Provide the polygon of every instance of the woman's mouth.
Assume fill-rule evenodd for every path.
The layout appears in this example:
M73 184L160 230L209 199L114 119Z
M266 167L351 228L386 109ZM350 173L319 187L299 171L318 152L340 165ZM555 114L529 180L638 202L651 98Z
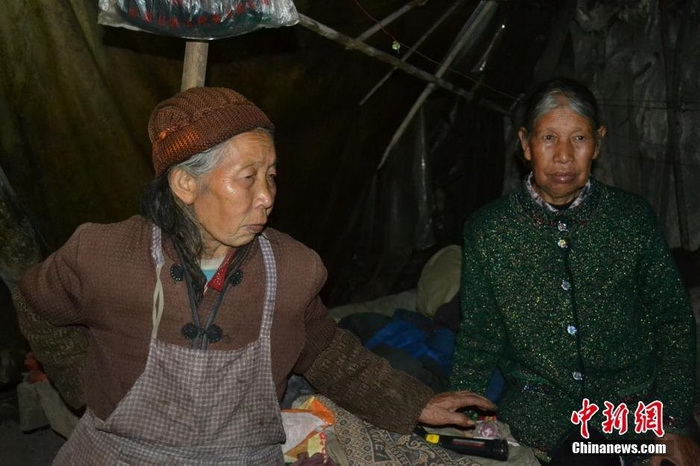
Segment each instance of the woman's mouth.
M264 228L264 224L253 224L251 225L247 225L246 228L252 232L256 234L258 234L262 232Z
M577 179L577 174L574 172L557 172L549 175L549 178L556 183L565 184L571 183Z

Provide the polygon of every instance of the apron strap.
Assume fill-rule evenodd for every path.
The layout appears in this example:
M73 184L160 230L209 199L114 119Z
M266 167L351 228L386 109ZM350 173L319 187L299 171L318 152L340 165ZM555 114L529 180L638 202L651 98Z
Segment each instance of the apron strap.
M154 288L153 299L152 321L153 325L151 339L156 340L158 329L163 313L164 305L164 293L161 278L161 271L165 261L162 249L161 236L161 230L158 226L154 224L152 230L151 255L154 261L156 268L156 284Z
M276 297L277 279L277 274L275 258L270 242L263 234L258 236L258 241L263 255L266 277L266 283L262 323L260 329L260 337L264 336L269 337L271 332Z

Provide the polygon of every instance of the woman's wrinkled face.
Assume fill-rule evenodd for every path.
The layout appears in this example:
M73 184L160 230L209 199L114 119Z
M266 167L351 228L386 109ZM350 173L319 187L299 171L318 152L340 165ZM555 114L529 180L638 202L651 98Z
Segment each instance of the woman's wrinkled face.
M599 156L599 146L598 141L604 137L606 130L603 125L596 131L592 126L590 120L566 107L562 107L550 111L542 116L535 124L529 136L525 128L520 128L519 136L525 159L531 162L534 179L534 187L540 196L547 202L554 205L564 205L574 200L585 185L590 174L593 160Z
M215 169L195 180L191 195L187 198L179 197L192 208L201 228L204 250L204 257L210 258L223 256L229 249L242 246L252 241L256 235L262 232L272 210L276 193L276 154L272 137L269 133L262 131L252 131L235 136L226 143L222 159Z

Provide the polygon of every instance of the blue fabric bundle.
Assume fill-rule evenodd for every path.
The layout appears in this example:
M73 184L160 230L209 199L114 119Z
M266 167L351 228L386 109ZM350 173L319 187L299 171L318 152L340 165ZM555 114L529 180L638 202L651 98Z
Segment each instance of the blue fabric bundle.
M455 334L448 328L436 325L433 320L419 313L397 308L390 321L365 342L365 347L372 350L382 345L388 346L406 351L416 358L428 357L436 361L443 370L444 375L449 376L455 343Z

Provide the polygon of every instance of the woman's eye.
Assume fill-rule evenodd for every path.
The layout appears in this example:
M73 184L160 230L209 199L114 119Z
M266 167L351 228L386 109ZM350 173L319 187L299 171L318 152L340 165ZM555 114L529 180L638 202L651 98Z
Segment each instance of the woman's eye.
M243 183L250 184L254 183L256 177L255 173L245 173L241 174L241 179Z

